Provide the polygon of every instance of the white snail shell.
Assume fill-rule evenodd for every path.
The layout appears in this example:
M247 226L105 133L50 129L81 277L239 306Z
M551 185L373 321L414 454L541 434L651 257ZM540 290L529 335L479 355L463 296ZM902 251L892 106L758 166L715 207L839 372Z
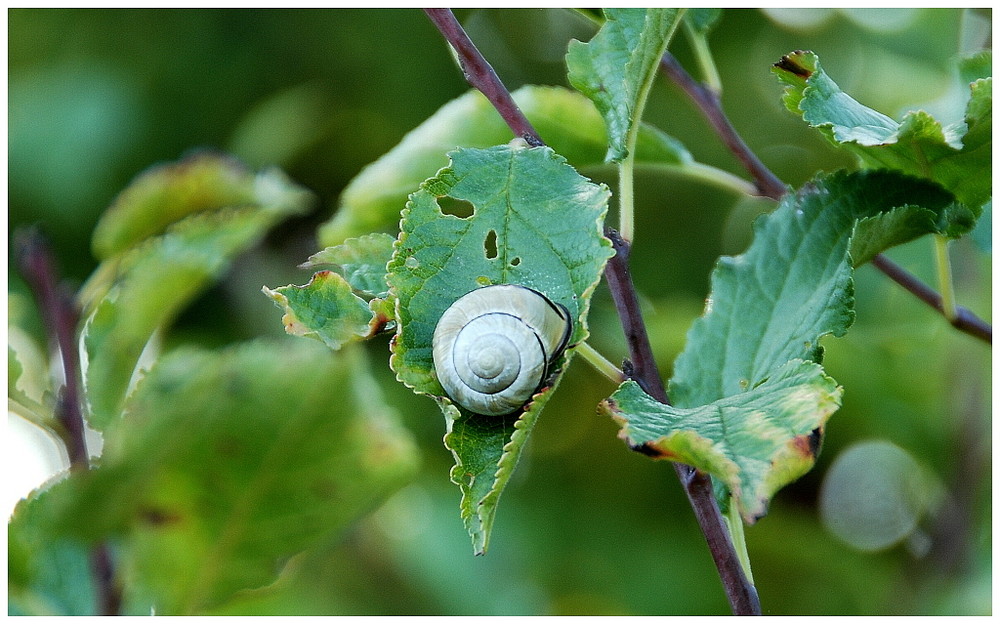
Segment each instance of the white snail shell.
M553 302L536 290L516 285L494 285L474 290L455 301L440 318L433 336L433 360L438 380L453 401L472 412L487 415L504 415L516 411L535 393L547 375L550 366L566 347L572 327L569 313L564 306Z

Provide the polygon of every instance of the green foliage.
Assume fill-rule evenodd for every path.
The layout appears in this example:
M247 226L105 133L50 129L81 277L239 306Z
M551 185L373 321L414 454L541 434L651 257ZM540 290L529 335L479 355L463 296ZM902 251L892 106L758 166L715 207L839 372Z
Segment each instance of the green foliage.
M891 118L861 104L840 89L821 67L817 55L810 52L795 52L784 57L772 70L786 86L784 101L789 110L799 115L811 126L818 128L835 144L856 154L866 166L890 168L912 175L931 179L949 190L978 216L982 206L991 196L991 134L992 120L991 77L981 78L971 83L964 122L945 127L925 111L908 112L899 124ZM984 70L983 61L966 65L972 72ZM964 231L949 233L956 237Z
M10 615L94 615L97 610L95 585L91 565L91 545L82 540L60 534L53 528L60 516L59 505L69 494L73 486L71 482L64 480L36 493L30 500L22 501L17 507L8 526L8 609Z
M582 178L549 148L500 146L488 149L461 149L451 154L452 164L415 191L403 212L400 233L389 269L390 291L398 300L397 334L392 344L391 364L399 380L419 393L436 397L447 420L446 446L453 451L457 463L450 476L462 491L462 515L478 554L486 550L498 499L513 470L526 439L559 377L533 397L523 413L498 418L473 414L451 402L436 379L431 352L433 331L443 311L461 296L483 285L514 284L531 287L567 309L573 322L571 346L588 337L586 318L591 297L611 250L600 228L607 208L608 191ZM471 204L472 214L461 216L443 211L443 199ZM553 365L556 372L563 370L572 354L572 348Z
M841 388L815 363L791 360L758 385L741 394L730 396L699 407L685 409L662 404L650 397L633 381L626 381L601 407L622 425L621 437L633 448L652 457L689 464L719 479L731 492L744 520L751 524L765 514L768 502L777 490L805 474L814 464L824 423L840 405Z
M623 425L622 433L633 447L662 459L678 459L706 471L727 485L747 523L765 514L768 498L776 491L811 468L824 423L839 403L839 393L818 367L811 368L802 361L822 361L821 338L826 335L842 336L854 320L851 248L855 222L865 218L867 253L874 254L899 241L903 231L911 237L947 226L951 197L932 185L887 171L834 175L819 179L784 199L776 211L756 221L754 242L743 256L721 258L712 276L712 290L703 316L691 327L685 348L675 363L669 394L676 409L663 405L650 417L652 399L638 400L638 387L628 381L612 398L608 408ZM922 221L928 228L921 232L900 228L899 221L906 212L933 217Z
M337 212L318 232L320 243L325 246L339 245L349 238L377 230L397 229L400 213L409 194L422 182L448 163L446 153L457 146L484 148L510 141L510 132L497 112L478 91L471 91L446 104L419 126L406 135L400 143L365 168L349 183L340 196ZM512 97L549 146L577 169L603 164L607 143L607 131L600 115L592 103L580 94L564 88L529 85L514 91ZM643 125L639 127L636 157L640 163L654 163L677 167L689 164L693 159L681 143L655 128Z
M306 208L307 193L275 170L254 176L229 159L208 155L196 155L177 164L160 167L138 178L134 185L124 192L98 226L95 245L110 254L87 284L83 295L88 313L82 337L87 363L84 373L90 425L102 431L113 424L119 413L142 353L153 334L170 323L177 313L211 282L221 276L236 255L256 244L275 223Z
M571 41L567 55L568 79L574 87L593 101L606 123L609 142L606 157L607 161L621 161L628 153L631 141L630 136L637 126L651 83L670 38L681 18L682 9L604 9L606 21L599 32L587 43Z
M388 293L386 279L386 266L391 258L395 237L380 233L373 233L354 239L350 239L339 245L329 247L313 255L303 264L301 268L312 268L329 266L340 273L354 290L371 297L385 298Z
M274 289L263 288L263 292L273 300L278 307L284 311L282 319L286 332L292 335L312 337L320 340L332 349L338 349L345 343L370 337L377 328L376 316L363 299L355 295L350 284L340 274L329 271L320 271L304 286L291 285Z
M416 452L393 411L381 402L375 389L365 382L360 358L329 358L328 351L303 341L278 344L252 343L216 352L183 348L166 355L145 377L129 400L125 419L107 445L99 469L73 475L58 488L22 505L10 532L13 543L25 549L39 547L45 557L57 557L70 545L115 537L128 603L142 613L153 607L157 614L196 613L225 601L237 590L262 586L274 580L282 560L340 531L414 473ZM24 575L34 575L44 585L56 583L48 577L62 572L36 567ZM50 545L39 545L33 535L44 527L60 537Z
M950 244L958 302L989 319L991 208L991 56L983 10L778 9L754 11L708 9L462 10L457 15L507 85L525 84L512 95L549 147L522 148L483 96L470 92L426 17L415 11L10 11L11 230L40 220L71 283L82 282L78 332L87 416L105 444L92 469L59 474L18 505L8 526L10 614L94 614L101 600L92 561L98 546L109 548L127 614L724 614L728 609L682 490L664 483L663 466L621 451L609 415L628 445L654 458L683 461L711 474L738 547L747 521L746 550L766 612L778 613L990 613L989 347L951 329L944 318L863 264L884 252L922 278L933 273L924 234L972 238ZM530 285L572 310L573 342L523 411L504 417L477 416L453 404L437 382L429 347L437 317L461 293L494 282ZM673 406L659 405L630 380L617 389L588 367L567 366L576 355L623 361L619 319L598 281L611 251L601 232L610 192L573 171L605 181L622 159L616 209L634 205L640 240L628 258L657 362L670 374ZM45 320L14 272L9 281L9 410L60 438L58 357L45 353ZM792 191L775 209L740 177L732 154L674 89L652 85L667 41L674 56L723 98L732 124ZM263 173L252 171L226 155L202 152L146 171L113 198L135 171L198 145L224 145ZM316 272L305 286L264 287L289 333L315 340L285 339L260 284L290 283L294 265L318 248L302 267ZM794 52L775 66L787 109L767 68L799 36L824 55ZM324 223L298 218L312 201L306 187L337 212ZM509 485L502 526L492 534L499 496ZM470 558L462 521L478 554L492 544L490 558ZM862 457L866 437L893 440ZM425 470L416 470L417 442L429 451ZM279 337L223 346L262 331ZM446 418L427 418L430 395Z
M785 198L775 212L756 221L754 242L743 256L721 258L712 276L712 290L704 316L691 327L683 353L678 357L670 387L671 400L679 407L694 407L753 389L792 359L820 361L822 352L819 342L824 335L842 336L854 320L851 266L851 236L857 219L872 219L900 208L946 214L952 199L933 186L886 171L832 174ZM879 250L896 240L895 221L870 221L872 237L885 235Z

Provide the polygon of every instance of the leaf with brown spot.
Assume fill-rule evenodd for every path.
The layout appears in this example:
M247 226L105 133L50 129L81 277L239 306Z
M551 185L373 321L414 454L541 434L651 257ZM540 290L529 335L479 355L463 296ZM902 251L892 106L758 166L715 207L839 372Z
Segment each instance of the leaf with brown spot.
M681 462L695 467L722 481L730 490L743 518L750 524L765 514L770 499L775 492L812 468L818 449L816 432L840 405L841 388L814 362L792 360L769 378L751 390L695 408L678 408L660 403L642 391L635 381L626 381L601 408L623 425L620 435L634 450L654 458Z

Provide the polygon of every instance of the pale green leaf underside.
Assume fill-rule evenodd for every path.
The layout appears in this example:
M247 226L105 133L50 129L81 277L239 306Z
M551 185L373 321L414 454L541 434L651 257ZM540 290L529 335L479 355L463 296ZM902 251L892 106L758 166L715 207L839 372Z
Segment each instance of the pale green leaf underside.
M332 359L327 349L307 341L286 340L279 343L248 343L216 352L182 349L164 356L143 380L129 400L127 416L114 442L106 449L99 469L71 478L72 486L47 507L49 538L78 536L90 540L113 536L118 547L118 565L129 580L129 599L154 606L158 614L197 613L242 590L273 582L283 560L342 529L412 477L416 467L415 446L375 388L368 384L362 352Z
M775 492L808 471L814 463L823 426L832 413L839 407L841 390L815 363L792 360L755 388L696 408L677 408L657 402L642 391L634 381L626 381L601 408L622 424L620 435L633 449L656 458L684 463L704 471L723 482L732 494L743 518L750 524L766 513L768 501Z
M229 259L258 240L271 223L265 215L244 209L194 215L170 228L167 232L131 250L116 268L117 281L93 307L83 329L83 345L87 359L84 376L89 404L88 414L90 425L102 431L117 417L142 351L155 331L171 321L192 298L227 268Z
M900 122L863 105L844 92L823 70L816 55L810 52L795 52L784 57L772 70L786 86L784 100L787 108L812 126L818 128L835 144L854 152L866 166L889 168L935 181L950 191L978 215L980 208L991 196L991 77L972 82L964 123L946 127L924 111L911 111Z
M10 325L8 329L8 410L46 429L54 429L56 421L53 411L54 399L52 392L49 365L47 357L29 334L18 326Z
M375 231L397 231L400 213L410 192L448 163L446 153L458 147L484 148L508 142L512 133L496 111L478 91L470 91L447 104L410 133L395 147L359 173L347 186L340 197L337 212L319 231L319 242L325 246L339 245L349 238ZM548 145L578 169L603 164L608 143L606 126L593 104L581 94L561 87L525 86L512 93L515 101ZM675 139L649 126L642 125L639 131L636 158L640 163L682 166L693 161L689 152Z
M496 284L517 284L535 289L568 308L574 323L570 345L587 339L586 315L592 293L610 254L610 242L602 236L602 225L610 192L582 178L549 148L499 146L487 149L461 149L451 153L452 164L412 194L403 215L401 231L389 269L390 292L397 299L397 334L392 344L391 364L399 380L419 393L436 396L445 415L449 432L444 440L458 462L451 475L463 491L462 512L477 552L485 551L497 499L510 476L525 439L559 375L555 374L523 413L505 417L479 416L456 407L445 395L434 373L431 347L434 328L443 311L459 297L481 286ZM445 197L470 204L475 212L465 217L443 213L439 204ZM564 368L572 349L555 364L557 373Z
M121 192L96 225L93 237L93 249L99 258L106 259L118 254L148 238L162 233L172 224L194 213L225 208L256 206L279 214L301 212L308 198L304 190L291 185L280 171L272 170L257 175L233 158L210 152L197 152L180 161L151 168L138 176Z
M132 233L114 237L127 249L103 261L89 282L85 302L88 315L82 334L87 365L84 372L91 426L103 430L118 414L142 351L155 331L169 323L184 306L211 282L222 275L236 255L254 245L277 221L305 209L310 196L275 170L252 176L225 157L201 155L170 165L161 166L141 177L120 195L107 220ZM175 223L165 223L166 215L147 216L147 211L160 209L169 204L168 215L183 217ZM138 240L157 229L156 235Z
M676 360L669 393L674 407L659 404L628 381L605 408L623 424L622 435L634 449L661 458L684 462L707 472L730 493L744 519L751 523L764 514L772 494L810 469L814 461L825 421L838 408L840 391L822 372L820 339L827 334L842 335L853 321L852 251L871 253L947 225L954 199L934 184L885 170L839 173L818 179L784 198L775 211L755 221L753 243L743 255L721 258L712 275L711 291L704 315L693 323L684 350ZM855 247L852 238L858 219L863 221L863 241Z
M628 137L642 107L644 98L669 40L682 16L682 10L661 8L641 9L603 9L607 20L595 36L587 43L571 40L566 59L570 84L593 101L606 123L609 141L606 157L607 161L621 161L628 153Z
M820 340L825 334L842 335L853 321L852 240L856 220L865 219L863 253L867 256L920 234L946 227L953 205L951 197L934 185L888 171L864 171L855 173L838 173L818 180L787 196L772 214L761 217L754 225L754 241L741 256L721 258L712 276L711 291L704 316L694 322L684 350L678 358L670 388L671 402L680 407L696 407L752 389L791 359L820 360Z
M384 233L374 233L347 240L341 244L328 247L312 256L303 264L301 268L317 268L329 266L342 275L355 291L370 296L384 298L389 290L386 281L386 266L392 254L395 237Z

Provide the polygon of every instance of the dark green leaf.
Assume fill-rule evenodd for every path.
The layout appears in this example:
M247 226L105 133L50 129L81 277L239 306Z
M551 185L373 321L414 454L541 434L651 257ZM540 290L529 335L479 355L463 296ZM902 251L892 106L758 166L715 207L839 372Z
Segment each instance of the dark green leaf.
M950 196L931 184L887 171L866 171L854 173L838 173L813 182L785 198L774 212L754 223L754 241L741 256L721 258L712 276L712 289L704 315L693 324L683 353L678 357L670 387L671 402L680 407L695 407L750 390L791 359L820 361L819 339L827 334L842 335L853 321L853 291L849 251L856 220L867 219L865 250L866 255L901 241L901 231L916 233L915 225L922 223L936 232L937 216L946 214L952 205Z
M411 192L449 162L445 154L456 147L487 147L504 143L511 139L511 132L492 106L478 91L471 91L447 104L405 137L401 143L359 173L342 192L337 211L331 220L322 226L319 233L320 243L325 246L339 245L349 238L375 231L397 231L400 213ZM603 163L607 147L607 130L593 103L579 93L559 87L525 86L512 93L517 104L549 146L578 169ZM687 150L675 139L649 126L642 125L639 130L636 158L638 162L682 166L693 161Z
M121 541L119 566L132 601L154 605L158 614L193 613L209 608L242 589L259 587L274 580L284 559L332 536L408 480L415 468L414 447L392 411L381 402L378 388L368 379L361 351L334 359L328 350L305 340L270 344L252 343L213 353L185 348L164 356L140 383L128 403L127 416L96 470L76 476L74 495L57 513L57 535L97 540L112 535Z
M447 419L446 445L454 452L457 463L451 476L463 491L462 513L477 552L486 550L497 500L514 467L525 440L555 384L541 389L523 413L505 417L480 416L458 408L445 394L434 373L431 346L434 328L443 311L461 296L483 285L516 284L533 288L568 309L574 324L570 345L587 339L586 318L589 302L611 250L601 231L610 192L583 179L550 149L500 146L488 149L462 149L451 153L452 164L413 193L403 214L402 229L389 269L390 292L398 298L398 324L391 363L399 379L417 392L436 397ZM571 348L554 366L561 372L573 352ZM462 212L463 216L441 212L444 205L451 212Z
M606 157L607 161L620 161L628 154L628 136L638 122L648 90L669 40L679 22L682 12L677 9L616 9L604 9L607 20L589 43L571 41L567 56L568 78L572 86L592 100L604 119L608 130L609 145Z
M80 539L57 535L53 528L58 519L60 505L72 492L74 483L64 480L55 484L46 491L34 494L31 499L20 501L8 526L8 609L10 615L96 615L97 595L92 578L90 554L91 546Z

